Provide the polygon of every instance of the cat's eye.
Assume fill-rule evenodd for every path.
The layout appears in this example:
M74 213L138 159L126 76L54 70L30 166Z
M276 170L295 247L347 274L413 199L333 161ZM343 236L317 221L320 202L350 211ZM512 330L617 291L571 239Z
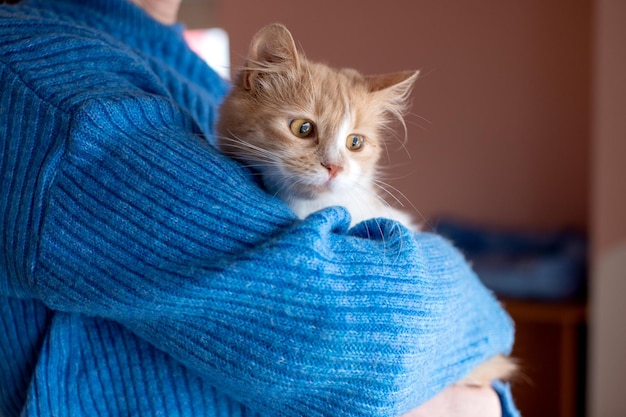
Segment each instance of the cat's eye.
M304 119L295 119L290 122L290 128L292 133L296 136L300 138L304 138L311 137L314 133L314 125L312 121Z
M358 151L362 150L365 142L365 138L361 135L355 134L350 134L346 139L346 147L351 151Z

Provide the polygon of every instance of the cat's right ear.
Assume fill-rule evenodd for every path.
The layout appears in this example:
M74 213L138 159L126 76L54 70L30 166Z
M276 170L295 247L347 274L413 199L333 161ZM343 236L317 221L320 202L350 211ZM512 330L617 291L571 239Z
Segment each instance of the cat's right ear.
M249 50L246 65L243 76L243 87L248 90L253 90L258 84L256 79L266 73L274 73L289 69L298 68L299 64L298 52L292 36L286 27L280 24L270 24L259 31L252 39Z
M409 95L413 85L419 75L419 71L405 71L381 75L368 76L364 77L368 85L370 92L388 92L390 96L395 98L399 97L405 100Z

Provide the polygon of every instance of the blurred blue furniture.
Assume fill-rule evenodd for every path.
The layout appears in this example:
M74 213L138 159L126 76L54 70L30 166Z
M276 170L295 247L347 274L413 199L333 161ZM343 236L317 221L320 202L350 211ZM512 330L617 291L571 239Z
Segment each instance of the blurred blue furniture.
M441 220L436 223L435 231L452 241L467 257L482 282L498 295L509 298L553 301L584 297L586 286L587 264L587 241L583 234L567 230L548 232L511 231L473 226L450 220Z

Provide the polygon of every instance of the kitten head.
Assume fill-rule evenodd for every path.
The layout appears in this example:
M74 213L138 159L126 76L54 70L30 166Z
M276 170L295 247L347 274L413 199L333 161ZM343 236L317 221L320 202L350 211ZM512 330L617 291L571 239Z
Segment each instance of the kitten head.
M309 61L297 51L292 35L284 26L276 24L266 27L256 34L251 43L245 67L237 74L231 91L222 106L217 127L219 148L226 154L258 170L267 189L288 201L292 196L301 199L314 199L324 194L348 192L355 187L371 188L371 182L376 177L377 163L384 147L383 134L395 119L403 123L402 117L411 88L418 72L406 72L377 76L364 76L351 69L336 70L322 64Z

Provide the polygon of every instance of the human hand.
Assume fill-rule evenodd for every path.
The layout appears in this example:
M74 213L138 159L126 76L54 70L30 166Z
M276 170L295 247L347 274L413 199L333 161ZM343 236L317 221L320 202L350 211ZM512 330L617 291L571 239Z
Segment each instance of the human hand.
M490 387L474 387L463 385L451 385L434 397L416 409L402 416L403 417L501 417L502 413L499 399L495 391Z

